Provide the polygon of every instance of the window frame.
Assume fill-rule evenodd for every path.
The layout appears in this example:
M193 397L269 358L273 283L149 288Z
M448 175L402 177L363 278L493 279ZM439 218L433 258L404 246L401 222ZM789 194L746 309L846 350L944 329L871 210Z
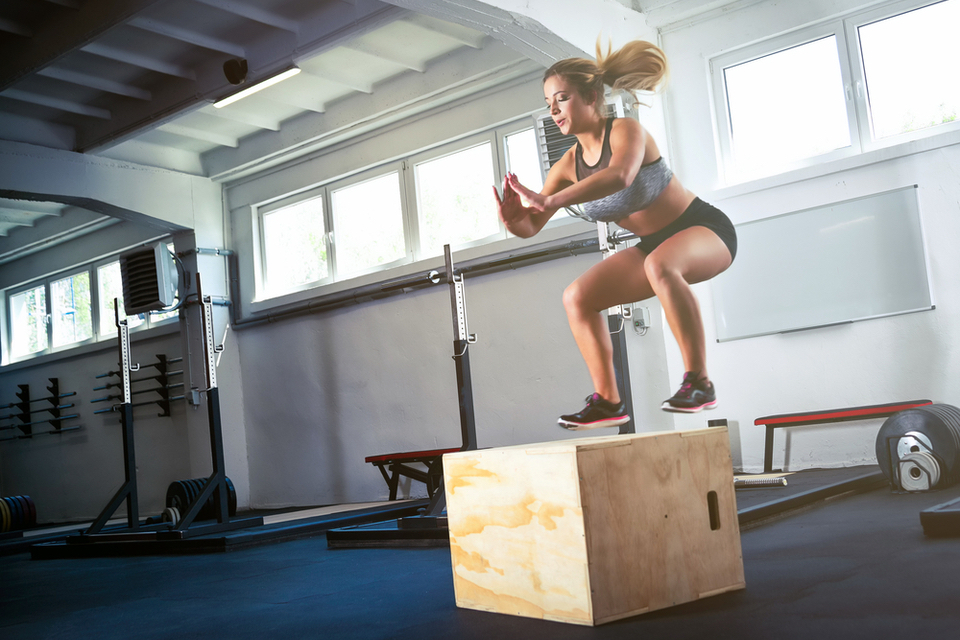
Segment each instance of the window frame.
M313 288L334 282L334 260L332 244L330 203L326 184L279 198L256 208L256 213L258 248L258 262L259 268L257 292L257 298L273 298ZM283 290L274 290L269 285L269 267L266 250L264 218L271 213L317 198L321 199L323 210L324 244L328 258L327 276L321 279L305 282Z
M732 186L842 159L861 155L869 151L897 146L914 141L943 135L960 129L960 121L921 129L880 139L874 139L867 95L861 47L857 30L861 26L937 4L943 0L899 0L866 9L859 9L756 42L720 53L707 59L719 175L723 185ZM765 57L830 36L835 36L850 135L850 146L776 166L772 171L748 173L737 167L733 152L733 143L724 69Z
M328 255L332 255L331 273L333 282L349 279L397 267L414 261L415 254L411 244L411 228L413 223L410 219L410 213L408 205L408 190L405 176L407 172L403 160L391 163L382 164L351 175L351 176L328 183L324 188L327 201L324 212L329 214L329 227L327 225ZM404 239L404 256L396 260L350 273L341 278L336 254L337 246L333 202L333 192L381 178L394 173L398 175L398 183Z
M37 278L2 291L3 301L3 331L4 346L2 366L20 363L39 357L58 354L88 345L95 345L117 337L116 331L101 333L99 267L120 261L121 251L105 257L75 265L43 277ZM52 283L84 273L88 274L90 285L90 312L92 327L92 334L90 338L65 344L57 347L53 347L53 310ZM44 287L46 299L45 321L46 335L46 347L40 351L19 355L13 355L13 328L11 299L20 293L39 287ZM153 313L147 313L142 324L129 330L132 332L142 332L179 321L177 316L156 320ZM159 239L166 245L172 244L170 238Z
M945 0L929 1L901 0L858 12L843 21L849 41L856 45L850 52L857 116L864 125L860 128L861 136L861 145L865 151L880 149L954 131L960 130L960 118L952 122L919 129L882 138L875 138L874 134L867 88L862 48L858 33L860 27L939 4Z
M495 182L498 175L503 175L502 169L505 165L504 152L500 151L500 140L498 136L498 127L473 135L459 138L408 157L406 161L407 175L408 210L411 214L412 229L410 238L414 247L415 260L422 260L437 257L433 255L425 256L421 246L420 222L419 187L416 181L416 165L439 160L488 143L491 148L491 167ZM507 232L499 218L497 222L498 231L481 238L451 246L451 251L461 251L507 238ZM491 203L493 197L491 192Z

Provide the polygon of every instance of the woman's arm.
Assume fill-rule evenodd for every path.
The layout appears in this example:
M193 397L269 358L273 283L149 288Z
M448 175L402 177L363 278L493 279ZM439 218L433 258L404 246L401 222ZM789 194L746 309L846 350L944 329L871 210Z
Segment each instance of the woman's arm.
M611 160L607 167L580 181L571 180L569 184L551 192L545 189L539 194L528 189L519 183L515 177L508 176L508 185L527 201L532 209L551 213L563 207L599 199L620 191L632 183L643 162L647 140L645 131L637 121L627 118L616 119L610 134ZM574 162L572 154L569 150L564 159L570 154L570 164Z
M514 174L507 174L503 181L503 199L495 187L493 188L498 207L498 213L508 231L516 236L526 238L531 237L540 231L557 210L536 208L525 205L521 198L521 193L511 185L520 185ZM573 156L574 148L570 148L559 161L552 166L545 181L542 193L537 194L521 186L522 189L539 197L555 193L574 183L575 172ZM528 197L524 194L523 199L529 203Z

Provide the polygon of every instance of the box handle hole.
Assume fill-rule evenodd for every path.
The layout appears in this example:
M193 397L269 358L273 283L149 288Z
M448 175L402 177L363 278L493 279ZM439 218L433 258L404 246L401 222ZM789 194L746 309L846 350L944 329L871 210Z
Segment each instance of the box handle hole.
M707 495L708 510L711 530L715 531L720 529L720 522L718 502L717 493L714 491L709 491Z

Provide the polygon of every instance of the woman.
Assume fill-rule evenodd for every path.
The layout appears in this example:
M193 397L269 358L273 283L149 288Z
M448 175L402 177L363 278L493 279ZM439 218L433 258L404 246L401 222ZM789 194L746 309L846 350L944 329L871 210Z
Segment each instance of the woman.
M616 426L629 420L617 386L612 357L612 342L602 311L608 308L657 296L682 353L686 373L679 391L661 406L666 411L693 412L716 407L716 394L706 369L704 331L698 303L690 285L712 278L730 267L736 253L736 235L732 223L722 212L701 200L683 186L664 161L654 140L634 119L608 119L603 116L604 85L628 91L660 89L667 75L665 53L649 42L634 41L605 56L597 46L597 63L584 59L566 59L555 64L544 74L544 95L553 119L562 133L575 135L578 140L551 169L539 194L521 185L513 173L504 177L502 198L494 187L500 217L511 234L526 238L535 235L560 208L582 203L586 216L595 221L614 222L641 238L637 247L619 252L592 267L564 290L563 301L573 334L589 371L595 390L579 413L560 416L559 425L572 430Z

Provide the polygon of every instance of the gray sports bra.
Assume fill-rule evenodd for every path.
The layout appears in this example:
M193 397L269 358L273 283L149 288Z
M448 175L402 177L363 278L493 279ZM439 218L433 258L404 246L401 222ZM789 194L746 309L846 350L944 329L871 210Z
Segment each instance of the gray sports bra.
M594 222L615 222L624 218L651 205L667 187L673 175L672 171L661 156L656 161L641 167L632 183L622 190L600 199L581 204L584 217ZM612 155L609 140L614 118L609 118L606 124L601 154L597 163L592 166L586 164L583 159L583 150L578 141L575 154L577 180L582 180L608 166Z

